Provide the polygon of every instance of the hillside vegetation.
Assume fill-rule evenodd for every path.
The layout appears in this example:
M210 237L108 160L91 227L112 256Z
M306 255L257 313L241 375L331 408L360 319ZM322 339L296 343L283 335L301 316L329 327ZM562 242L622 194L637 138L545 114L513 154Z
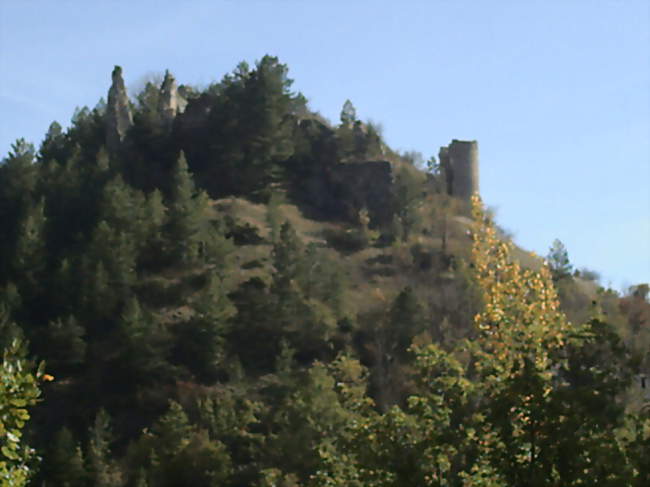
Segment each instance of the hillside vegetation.
M625 297L600 286L590 271L573 271L564 247L557 241L545 261L513 245L477 197L467 202L447 194L444 171L432 156L425 168L387 146L376 124L360 122L350 101L343 106L340 123L333 124L310 110L303 95L292 91L287 67L268 55L251 67L244 62L219 82L202 89L176 84L171 76L128 99L117 67L107 102L76 110L68 130L53 122L38 150L19 139L0 166L0 345L5 350L0 395L0 478L4 485L75 486L264 486L649 485L650 413L641 378L650 374L650 308L647 285L635 286Z

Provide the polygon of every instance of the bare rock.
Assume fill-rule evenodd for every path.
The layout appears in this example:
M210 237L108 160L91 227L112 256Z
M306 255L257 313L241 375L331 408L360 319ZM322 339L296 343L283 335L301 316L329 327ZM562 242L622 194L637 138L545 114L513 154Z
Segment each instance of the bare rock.
M166 71L164 79L160 89L160 96L159 109L162 119L166 124L171 125L177 114L183 112L187 102L179 93L178 87L174 76L168 71Z
M106 109L106 139L107 147L111 150L116 150L129 129L133 124L133 120L128 98L122 74L122 70L120 66L115 66L112 75L112 84L108 93L108 99Z

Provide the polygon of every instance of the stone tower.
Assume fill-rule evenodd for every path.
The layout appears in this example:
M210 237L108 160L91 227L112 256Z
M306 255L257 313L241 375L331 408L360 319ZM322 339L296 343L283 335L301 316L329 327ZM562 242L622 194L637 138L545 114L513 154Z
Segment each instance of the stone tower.
M447 193L468 202L474 193L479 191L479 170L478 145L476 141L461 141L454 139L449 146L440 148L439 158L440 164L443 169L445 175L447 186Z
M108 93L108 99L106 107L106 142L109 150L116 150L129 129L133 125L133 121L128 98L122 74L122 70L120 66L115 66L112 75L112 84Z

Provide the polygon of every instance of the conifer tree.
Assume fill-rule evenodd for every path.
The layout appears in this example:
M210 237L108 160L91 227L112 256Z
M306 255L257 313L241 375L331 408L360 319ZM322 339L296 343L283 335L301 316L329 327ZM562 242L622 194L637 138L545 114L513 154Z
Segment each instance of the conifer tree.
M93 424L89 430L89 437L86 456L88 464L87 468L92 484L97 487L118 487L122 485L122 474L111 458L111 445L113 441L113 436L110 415L102 408L95 417Z
M30 229L39 222L37 213L38 207L33 204L35 191L38 183L38 173L34 160L35 154L34 147L23 139L19 139L11 146L11 150L0 166L0 218L3 228L0 234L0 280L7 277L12 269L16 242L19 237L26 237L24 228L31 215Z
M58 319L50 323L47 330L47 360L50 368L57 373L67 372L71 368L84 362L87 345L84 339L85 331L83 327L78 324L73 315L63 320Z
M296 114L305 109L306 101L302 95L291 92L292 80L288 78L288 69L273 56L264 56L253 69L243 62L232 75L228 75L215 89L214 109L210 112L209 139L206 143L210 150L209 160L204 161L205 170L201 171L201 177L211 194L250 194L267 199L269 185L282 179L287 160L294 152L294 131ZM185 149L196 151L192 146Z
M423 191L422 182L418 180L418 174L410 168L405 167L397 172L393 187L393 200L395 215L399 222L402 231L401 238L402 241L408 241L410 235L414 233L420 224L422 219L418 211L423 199L422 196Z
M291 224L287 221L281 227L279 240L274 246L272 252L274 270L271 288L275 302L275 311L274 316L275 326L280 334L286 333L295 322L304 319L303 298L299 282L303 267L303 245Z
M357 120L356 110L351 101L349 99L345 101L340 114L340 118L341 124L351 128Z
M4 288L0 288L0 349L4 350L7 347L15 340L20 341L24 339L24 330L11 319L12 311L18 308L21 304L21 298L15 285L8 283Z
M194 306L195 314L189 321L176 326L173 331L175 335L174 355L176 360L190 369L200 380L208 382L215 379L220 368L223 368L226 351L225 339L228 334L232 318L236 311L229 299L222 279L215 275L211 275Z
M392 348L391 353L402 360L406 359L408 351L414 337L423 331L425 325L424 310L413 289L409 286L406 286L395 299L389 311L389 327L387 331L387 342Z
M207 206L207 195L203 192L197 192L192 176L189 171L184 153L181 152L174 170L172 184L167 223L167 236L170 253L175 262L183 262L190 263L196 261L201 253L202 245L205 239L204 230L205 218L204 213Z
M298 284L297 280L301 274L303 267L303 246L291 224L287 220L281 227L279 241L274 245L272 253L274 270L273 287L274 293L281 299L288 296L293 288L294 292Z
M145 199L143 194L139 191L132 188L126 184L120 175L118 175L107 183L103 188L100 201L100 219L104 220L117 229L122 232L132 235L135 240L140 241L145 239L145 235L141 233L145 224L143 212L145 204Z
M552 273L553 279L557 281L563 278L570 276L572 271L572 266L569 260L567 249L559 239L555 239L549 251L547 258L549 267Z
M105 220L100 220L93 232L88 250L82 261L83 274L82 279L91 281L89 285L98 287L97 291L101 291L107 299L103 307L100 302L95 301L102 307L110 308L115 303L127 297L131 287L136 280L137 244L133 234L122 231ZM89 300L100 299L102 295L98 295L89 288ZM99 267L103 268L92 275L93 270Z
M153 268L160 267L164 263L164 258L165 238L164 233L167 214L167 209L163 201L162 193L156 189L147 195L145 205L143 209L143 240L139 260L143 267L148 268Z
M61 125L55 121L50 124L39 150L39 160L46 162L53 161L63 164L67 156L67 146L64 134Z
M159 444L157 449L160 460L168 459L179 453L188 443L192 432L195 431L194 427L190 424L188 416L181 405L174 401L170 401L168 410L161 416L152 428L153 435L158 438Z
M32 288L37 287L37 282L45 268L46 264L46 252L45 229L46 220L44 208L44 201L42 200L37 204L27 206L25 213L22 219L19 223L17 236L13 258L13 277Z
M191 424L182 406L174 401L170 401L169 410L152 426L152 435L149 439L154 450L156 459L153 465L153 484L165 487L173 487L177 485L195 485L199 487L210 487L224 484L232 472L231 460L226 448L220 441L210 441L206 432L199 430Z
M116 356L106 372L112 376L117 387L123 388L122 392L127 395L122 400L129 400L129 394L137 394L150 387L169 382L173 376L173 370L167 361L170 345L170 335L164 326L142 307L136 298L132 297L125 305L118 325L115 348Z
M85 485L87 480L87 474L82 450L80 446L75 440L71 432L67 427L63 427L56 434L48 450L40 476L47 484L56 487L72 487Z

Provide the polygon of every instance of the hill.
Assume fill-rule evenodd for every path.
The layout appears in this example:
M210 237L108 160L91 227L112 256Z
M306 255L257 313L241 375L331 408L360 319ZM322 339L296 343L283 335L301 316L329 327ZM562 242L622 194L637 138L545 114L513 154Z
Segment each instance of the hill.
M424 168L387 146L375 124L361 122L348 101L336 126L310 111L303 95L292 92L287 67L268 55L251 67L244 63L204 91L180 84L167 72L161 87L151 84L129 99L119 66L114 69L106 103L76 111L68 131L53 122L38 151L20 139L0 166L0 309L1 343L7 349L16 337L29 345L28 356L43 361L54 381L42 385L43 394L26 435L43 459L33 485L235 485L425 485L435 469L457 482L489 464L491 476L524 485L519 467L501 458L510 434L500 417L523 409L545 411L539 446L520 445L529 455L526 469L563 479L558 485L576 485L586 478L575 469L610 478L641 479L643 465L637 456L647 442L640 413L644 399L638 376L650 372L647 286L639 286L624 298L573 270L559 247L548 273L542 259L514 246L500 229L470 196L479 188L477 142L454 141ZM493 376L478 369L502 352L477 323L492 329L500 322L520 334L504 335L505 359L545 355L541 370L519 377L506 389L485 389ZM484 428L489 451L475 450L470 435L461 440L421 438L416 433L430 427L438 409L454 419L437 419L436 428ZM569 467L558 461L564 448L585 449ZM437 448L439 466L412 467ZM600 474L581 466L599 460L608 466ZM414 405L424 397L436 407L428 413ZM537 409L520 401L541 391ZM563 427L579 431L568 445ZM489 312L494 302L503 308L495 319ZM521 306L526 302L540 314L533 317ZM558 290L563 313L555 308L554 291ZM483 274L492 265L501 280ZM513 284L506 294L497 283Z

